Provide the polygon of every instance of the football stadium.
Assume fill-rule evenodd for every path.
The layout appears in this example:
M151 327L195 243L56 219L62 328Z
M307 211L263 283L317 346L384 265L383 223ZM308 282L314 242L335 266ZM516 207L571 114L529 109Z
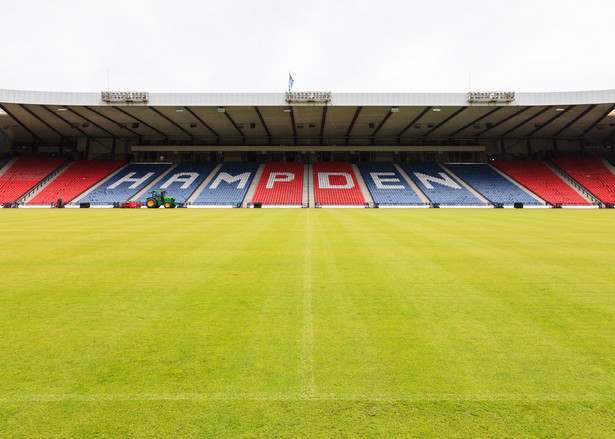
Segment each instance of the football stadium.
M128 0L3 2L0 80L0 262L0 438L615 438L615 58L611 57L614 3L604 0L430 1L366 0L251 1Z
M329 92L289 92L273 94L159 94L144 92L61 93L1 90L0 101L3 151L0 174L3 236L0 338L0 433L5 437L607 437L615 436L615 315L613 262L615 90L566 93L471 92L464 94L340 94Z

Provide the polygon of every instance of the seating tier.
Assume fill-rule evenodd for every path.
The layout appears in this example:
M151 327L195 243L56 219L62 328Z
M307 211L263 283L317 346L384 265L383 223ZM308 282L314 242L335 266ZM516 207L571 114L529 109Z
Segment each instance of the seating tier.
M421 199L408 183L402 176L391 162L363 162L358 165L360 171L375 203L382 206L423 205L424 203Z
M518 202L527 205L539 205L543 204L495 170L490 166L486 164L448 164L447 167L449 169L471 186L482 195L494 204L500 203L506 205L512 205Z
M107 161L85 160L80 160L73 163L51 182L31 200L26 204L31 205L47 205L53 203L58 199L62 199L65 203L70 201L125 164L124 160L112 162Z
M169 168L170 164L130 164L121 170L116 174L104 182L98 187L86 195L78 199L79 202L88 202L93 205L111 205L117 202L121 203L130 199L136 194Z
M303 183L303 175L304 167L303 163L289 162L272 162L266 164L251 202L259 202L265 205L301 205L302 201Z
M198 163L186 162L179 165L170 172L154 186L150 190L166 190L168 196L174 197L177 203L184 203L213 170L217 164L213 163ZM149 192L140 196L138 200L144 203L150 195Z
M589 191L602 201L606 203L615 203L615 175L596 157L590 157L576 156L574 157L559 158L553 160L557 165Z
M589 205L590 203L586 200L561 178L550 169L543 162L536 160L531 161L511 161L507 162L495 161L494 166L501 170L533 192L551 204L561 203L563 205Z
M66 161L66 158L51 157L42 155L22 155L0 178L0 203L13 202L17 200L41 181L62 164Z
M360 205L364 205L365 201L357 180L350 163L342 162L318 162L313 164L315 202L323 205L340 205L345 206Z
M194 205L229 206L242 202L248 190L252 180L258 168L258 163L226 162L220 169L212 179L207 186L197 197L193 203Z
M442 205L457 206L463 206L484 205L485 203L478 198L451 175L440 166L434 163L421 163L411 164L405 163L401 165L405 171L432 202Z

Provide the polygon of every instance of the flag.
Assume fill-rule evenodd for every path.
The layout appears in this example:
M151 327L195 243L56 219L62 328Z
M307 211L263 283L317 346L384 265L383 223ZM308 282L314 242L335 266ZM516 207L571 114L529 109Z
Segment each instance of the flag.
M291 92L292 91L293 83L294 85L294 80L291 75L289 71L289 90L287 91Z

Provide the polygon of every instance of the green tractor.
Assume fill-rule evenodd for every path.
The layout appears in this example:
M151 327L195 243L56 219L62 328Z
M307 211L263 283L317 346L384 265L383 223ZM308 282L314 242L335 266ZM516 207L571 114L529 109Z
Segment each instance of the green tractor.
M147 208L159 208L162 204L166 208L175 208L178 203L176 202L174 197L166 196L166 191L162 190L155 190L151 192L151 196L147 198L146 205Z

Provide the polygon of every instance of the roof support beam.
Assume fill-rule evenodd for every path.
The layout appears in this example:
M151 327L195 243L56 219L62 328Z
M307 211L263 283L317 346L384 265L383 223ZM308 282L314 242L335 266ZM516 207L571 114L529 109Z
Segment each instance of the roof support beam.
M243 140L245 141L245 135L233 119L229 114L227 110L228 109L225 109L224 114L226 117L235 128L240 134Z
M267 125L265 122L263 117L258 107L259 106L254 106L254 109L258 116L261 123L262 124L264 129L267 134L268 138L268 144L271 145L272 139L272 137Z
M145 126L156 132L161 135L165 138L168 138L168 135L157 129L140 119L133 115L132 115L118 106L113 106L116 110L126 115L135 120L144 126Z
M613 111L615 111L615 105L612 105L606 112L602 113L600 117L585 130L582 134L582 136L584 136L596 126L606 117Z
M429 106L431 107L427 107L405 127L396 135L399 144L400 140L400 139L403 134L416 123L432 109L433 107Z
M121 129L125 129L132 133L137 137L141 138L141 137L138 133L127 127L122 126L120 123L101 113L95 110L88 106L83 107L85 108L91 112L107 120Z
M182 127L177 123L161 112L155 108L153 107L149 107L150 109L163 118L175 126L188 135L192 139L195 137L188 131Z
M53 127L43 119L28 108L23 104L19 104L20 108L27 112L42 123L48 128L58 135L59 136L61 141L63 141L65 136L63 134ZM43 108L51 112L48 108L43 106Z
M87 137L88 135L87 133L82 130L77 126L75 126L70 122L66 119L55 112L43 104L42 107L44 109L54 116L62 121L70 127L77 130L78 131L82 134ZM64 138L64 136L61 137Z
M345 136L347 146L349 143L349 137L351 132L362 109L362 106L358 106L356 111L354 115L350 125L347 131Z
M544 128L563 115L573 108L573 106L568 106L567 108L562 111L558 111L557 114L547 121L540 126L538 127L529 134L528 137L530 137L536 133L537 132Z
M438 129L447 123L459 114L465 110L470 107L462 107L456 111L434 127L421 137L425 138Z
M450 133L448 137L452 137L470 127L474 125L484 119L490 116L504 107L500 106L495 108L491 111L481 116L457 130L452 133Z
M595 108L598 106L595 104L590 106L580 114L573 119L573 120L568 123L562 128L554 134L554 137L556 137L564 131L569 128L575 123Z
M294 114L294 110L291 106L290 111L291 109L290 114L291 123L293 131L293 135L294 145L297 145L297 135L296 124Z
M479 137L485 133L508 121L529 110L532 107L525 107L511 115L496 123L487 128L476 135L475 137Z
M200 117L192 110L188 107L187 106L183 108L186 109L195 119L209 130L216 137L219 142L220 135L214 130Z
M112 137L116 136L115 135L106 129L97 124L86 117L82 115L73 109L69 107L68 106L67 110L76 115L95 127L108 134Z
M553 108L554 107L546 107L516 125L502 134L500 135L503 137L522 126L549 110Z
M31 135L34 139L34 140L42 143L40 138L22 122L4 106L5 105L0 104L0 108L19 125Z
M328 107L324 105L321 121L321 126L319 135L320 145L322 146L324 142L324 132Z

